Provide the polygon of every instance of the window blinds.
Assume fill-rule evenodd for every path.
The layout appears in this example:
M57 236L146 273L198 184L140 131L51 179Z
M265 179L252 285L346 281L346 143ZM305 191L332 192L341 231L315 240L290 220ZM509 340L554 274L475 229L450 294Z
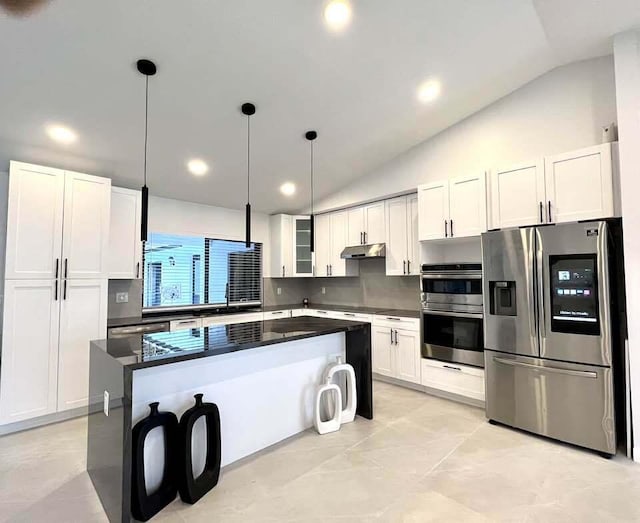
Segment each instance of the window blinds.
M154 233L150 233L144 251L143 307L146 310L158 309L162 310L213 306L261 305L262 277L262 243L252 243L248 249L242 241L237 241Z

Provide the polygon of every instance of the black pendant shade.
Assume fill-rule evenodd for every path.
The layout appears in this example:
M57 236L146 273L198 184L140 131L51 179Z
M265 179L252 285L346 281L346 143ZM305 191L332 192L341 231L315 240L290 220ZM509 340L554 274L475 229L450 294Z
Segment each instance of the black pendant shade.
M246 248L251 248L251 216L250 193L250 117L256 112L256 108L254 104L249 102L242 104L241 109L242 113L247 116L247 194L246 215L245 219L246 227L246 235L245 244Z
M147 183L147 160L148 138L148 106L149 84L149 77L155 75L157 70L156 65L151 61L147 59L141 59L136 62L138 72L145 76L145 122L144 145L144 182L141 193L142 198L141 221L141 241L146 243L148 236L148 202L149 197Z
M310 234L310 252L314 254L315 246L315 220L313 207L314 201L314 187L313 183L314 167L313 146L313 142L317 137L317 131L312 130L305 133L305 137L310 143L310 187L311 191Z

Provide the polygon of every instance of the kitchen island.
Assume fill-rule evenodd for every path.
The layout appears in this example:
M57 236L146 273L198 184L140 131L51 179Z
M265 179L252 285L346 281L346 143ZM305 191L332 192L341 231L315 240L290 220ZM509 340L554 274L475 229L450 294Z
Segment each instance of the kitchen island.
M222 446L221 466L227 465L307 429L312 426L315 394L325 368L340 356L354 367L357 387L357 414L368 419L373 419L371 367L371 335L369 323L309 317L298 317L134 336L90 342L90 387L91 409L89 414L87 469L110 521L129 521L131 496L132 427L149 414L149 403L159 402L161 411L173 411L178 417L193 405L193 394L202 393L205 401L217 404L219 409ZM149 459L146 471L148 488L152 489L159 484L162 471L162 461ZM144 452L156 456L163 442L162 435L150 433ZM194 465L204 462L205 449L194 438ZM199 427L200 435L204 435L204 427Z

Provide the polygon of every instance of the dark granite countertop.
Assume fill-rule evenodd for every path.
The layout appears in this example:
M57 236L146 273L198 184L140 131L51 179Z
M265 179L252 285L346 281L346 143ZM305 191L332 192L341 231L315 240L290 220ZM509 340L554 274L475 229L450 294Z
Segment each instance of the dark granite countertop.
M336 333L352 331L368 327L368 323L363 322L301 316L300 317L235 324L131 336L123 338L91 341L92 346L102 349L123 365L132 370L162 365L204 357L209 357L286 342Z
M286 304L284 305L278 305L258 307L248 309L228 310L217 310L206 309L193 313L171 314L157 314L141 316L120 318L111 318L107 320L107 324L108 328L166 322L174 320L188 319L196 317L209 317L217 314L222 315L228 315L258 312L268 312L291 309L302 309L304 308L316 310L338 311L378 315L386 315L399 317L416 318L420 317L420 310L397 309L377 307L364 307L340 305L312 304L306 307L300 304Z

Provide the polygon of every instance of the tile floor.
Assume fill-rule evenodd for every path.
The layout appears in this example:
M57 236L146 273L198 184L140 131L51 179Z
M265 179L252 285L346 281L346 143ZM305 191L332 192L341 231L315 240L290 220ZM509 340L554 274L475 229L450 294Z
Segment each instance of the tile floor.
M486 423L483 411L387 384L375 382L375 421L358 420L333 434L321 436L309 431L225 470L217 487L196 505L190 507L176 500L152 521L200 522L401 522L453 521L575 522L640 521L640 467L623 458L608 460L587 452ZM81 419L0 438L0 521L51 522L84 522L107 521L85 470L86 422Z

